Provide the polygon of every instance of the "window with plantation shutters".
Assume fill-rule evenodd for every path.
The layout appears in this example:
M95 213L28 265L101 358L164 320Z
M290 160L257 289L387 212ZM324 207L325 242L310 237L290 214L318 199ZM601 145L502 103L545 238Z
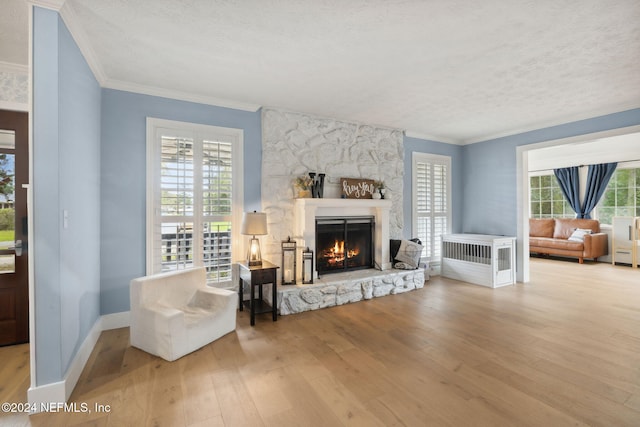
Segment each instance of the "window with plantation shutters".
M206 266L208 282L223 285L231 281L232 260L237 257L242 206L241 184L242 170L242 130L231 129L154 119L147 119L147 274L151 274L200 266Z
M419 153L413 153L413 236L420 239L424 247L422 257L429 261L437 263L441 258L441 245L442 235L449 233L451 221L450 206L450 190L451 186L450 171L451 161L450 157Z

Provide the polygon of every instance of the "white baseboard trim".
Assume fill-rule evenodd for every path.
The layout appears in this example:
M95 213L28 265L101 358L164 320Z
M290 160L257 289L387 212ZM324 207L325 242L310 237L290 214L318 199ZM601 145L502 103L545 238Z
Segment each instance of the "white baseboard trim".
M104 315L97 319L72 361L62 381L29 388L28 393L28 401L32 410L31 413L36 413L47 410L50 405L63 404L67 401L76 385L79 378L99 338L102 331L129 326L129 311Z
M101 327L102 331L127 327L130 325L130 314L129 310L124 312L114 313L101 316Z
M27 394L28 401L30 410L30 414L35 414L47 409L46 405L50 405L53 402L66 402L65 391L65 381L62 381L29 388Z

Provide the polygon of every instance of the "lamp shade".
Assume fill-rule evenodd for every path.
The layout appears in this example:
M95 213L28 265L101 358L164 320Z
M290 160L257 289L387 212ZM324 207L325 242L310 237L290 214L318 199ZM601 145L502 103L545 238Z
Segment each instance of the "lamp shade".
M267 235L267 220L266 213L253 211L255 212L244 212L241 229L241 234L246 235L250 235L254 236L259 235Z

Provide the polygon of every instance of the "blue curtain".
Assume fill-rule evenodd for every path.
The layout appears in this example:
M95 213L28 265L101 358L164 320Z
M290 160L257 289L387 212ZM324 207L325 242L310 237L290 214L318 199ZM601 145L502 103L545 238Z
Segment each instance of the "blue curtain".
M572 208L576 213L576 217L581 217L581 210L579 192L579 167L569 167L567 168L554 169L554 174L558 182L564 196Z
M589 165L586 192L584 202L582 209L582 214L581 218L591 218L590 214L595 207L605 191L609 181L617 166L617 163L607 163L603 164Z

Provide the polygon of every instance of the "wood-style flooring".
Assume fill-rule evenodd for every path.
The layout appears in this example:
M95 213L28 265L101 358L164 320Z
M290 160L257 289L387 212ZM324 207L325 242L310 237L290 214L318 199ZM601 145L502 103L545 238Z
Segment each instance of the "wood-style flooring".
M0 414L0 425L67 426L404 426L640 426L640 269L596 263L540 259L531 259L531 283L492 289L432 276L423 290L279 318L277 322L262 314L251 328L247 311L238 314L237 330L172 364L128 346L128 327L103 332L69 401L91 408L91 413L43 413L32 416ZM29 367L25 359L26 346L0 349L0 401L25 401ZM106 413L93 410L97 404L109 409Z

